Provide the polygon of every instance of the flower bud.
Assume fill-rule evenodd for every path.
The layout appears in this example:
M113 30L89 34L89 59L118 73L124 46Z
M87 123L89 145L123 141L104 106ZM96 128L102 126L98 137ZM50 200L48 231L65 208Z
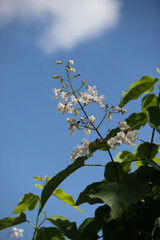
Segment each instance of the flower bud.
M61 65L62 63L62 61L56 61L56 65Z
M55 79L59 78L59 75L55 75L54 74L53 79Z

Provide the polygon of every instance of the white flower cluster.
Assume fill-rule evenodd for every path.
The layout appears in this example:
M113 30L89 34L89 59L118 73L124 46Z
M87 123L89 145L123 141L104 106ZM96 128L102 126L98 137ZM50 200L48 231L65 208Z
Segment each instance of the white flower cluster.
M92 101L97 103L100 107L100 108L104 108L105 107L102 102L103 98L104 100L104 95L101 95L99 98L97 95L97 90L95 90L96 88L95 84L93 87L92 87L88 85L87 84L87 88L88 92L83 92L85 93L79 92L79 94L80 96L78 100L79 102L84 104L88 105L92 103Z
M103 109L105 107L102 102L104 98L104 95L98 96L97 94L96 86L90 87L92 86L87 85L86 87L87 91L83 92L80 91L80 89L85 87L85 83L82 79L82 84L80 88L76 92L68 90L68 85L70 84L70 80L67 80L67 82L66 86L62 86L62 88L56 89L58 88L53 88L54 96L51 97L54 99L56 99L60 98L60 100L58 104L56 109L59 113L63 114L68 113L74 114L76 117L79 113L77 108L75 105L78 103L83 105L83 107L90 104L95 102L96 103ZM65 120L69 123L68 127L70 131L69 132L70 135L73 135L76 129L84 129L85 134L88 136L91 132L90 126L94 123L95 123L95 118L93 115L85 119L81 117L80 120L76 121L76 120L72 118L68 118ZM69 60L67 65L65 67L68 77L70 72L72 73L75 72L75 69L70 66L74 64L74 60ZM60 83L61 83L65 80L61 77L63 76L55 75L52 77L55 79L60 78ZM61 65L63 61L57 61L56 63L57 65ZM75 78L81 74L78 74L74 76Z
M116 147L116 145L125 144L131 145L134 144L137 138L138 130L135 130L131 131L129 126L127 125L126 121L123 121L118 123L118 127L119 127L121 131L117 133L118 134L114 137L110 138L107 142L109 146L113 149L117 148ZM127 130L127 133L123 132L126 130Z
M23 237L23 234L24 230L23 229L19 229L15 227L13 227L10 231L11 236L13 239L17 239L19 237Z
M82 145L79 146L78 144L76 148L72 150L72 152L69 156L69 158L72 160L70 161L75 161L78 156L83 156L87 154L88 157L92 155L90 151L89 150L89 145L90 143L85 137L82 141Z

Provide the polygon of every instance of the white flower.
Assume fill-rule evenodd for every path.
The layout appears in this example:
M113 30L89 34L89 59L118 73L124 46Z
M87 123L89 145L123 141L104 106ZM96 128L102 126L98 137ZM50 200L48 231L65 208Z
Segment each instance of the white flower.
M60 97L62 98L61 101L62 102L64 102L68 100L68 94L70 93L66 92L61 92Z
M126 130L130 127L128 126L126 121L122 121L124 122L120 122L118 123L118 127L119 127L121 131L122 131Z
M126 137L124 132L118 132L117 135L116 142L119 143L125 143L125 137Z
M89 146L90 142L86 139L84 138L82 141L82 145L80 146L78 145L74 150L73 148L71 155L70 153L69 158L72 160L70 161L75 161L78 156L83 156L87 154L88 158L89 156L90 158L91 154L89 150Z
M111 113L108 113L106 116L107 121L111 121L112 118Z
M67 118L66 121L68 123L72 123L73 119L74 118Z
M73 60L70 60L69 59L68 64L73 65L74 63L74 61Z
M57 107L58 106L56 109L59 113L64 114L66 112L66 108L65 105L61 104L63 103L58 103Z
M132 130L134 131L129 131L126 136L126 142L129 146L130 145L134 144L137 139L137 137L136 137L138 133L138 130Z
M117 106L116 108L115 108L117 112L120 112L121 110L122 109Z
M113 137L111 138L107 141L107 143L113 150L117 147L115 145L117 142L117 137Z
M62 61L56 61L56 65L61 65L62 63Z
M69 135L73 135L75 132L76 128L77 127L73 125L69 125L68 127L70 131L69 130Z
M85 134L88 136L89 136L91 131L89 131L91 130L87 128L85 129L84 130Z
M96 96L94 99L95 102L102 108L104 108L105 107L102 102L103 98L104 100L104 95L99 96L101 97Z
M23 229L19 229L15 227L14 227L10 230L11 236L13 239L17 239L19 237L23 237L23 234L24 230Z
M87 88L91 99L94 99L97 95L97 90L93 90L96 89L96 86L90 87L92 86L87 85Z
M95 118L92 114L92 116L88 117L89 121L95 123Z
M76 99L74 95L72 95L71 98L71 102L73 105L77 103L78 100Z
M74 68L70 68L70 72L73 73L75 72L75 69Z
M17 229L17 230L19 234L19 236L23 237L23 234L24 230L22 229Z
M90 97L90 95L86 92L83 93L79 92L80 96L79 100L78 98L79 102L80 102L84 104L89 104L87 105L91 104Z
M127 110L126 109L122 109L121 112L123 114L127 112Z
M71 113L76 109L72 107L72 103L70 102L66 104L66 111L69 113Z
M59 93L63 90L61 88L59 89L53 88L53 91L55 94L56 95L51 98L58 99L58 97Z

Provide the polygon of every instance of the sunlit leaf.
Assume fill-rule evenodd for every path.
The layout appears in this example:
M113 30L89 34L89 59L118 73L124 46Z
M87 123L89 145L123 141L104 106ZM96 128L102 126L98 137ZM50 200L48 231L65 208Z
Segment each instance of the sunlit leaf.
M39 189L43 190L43 186L42 188L41 184L35 184L34 186L39 188Z
M23 213L20 214L16 217L14 218L8 217L1 219L0 220L0 230L2 230L10 227L13 226L17 225L26 221L26 215Z
M158 80L159 79L154 79L153 77L149 76L144 76L144 77L130 85L128 89L124 92L123 90L121 100L119 106L120 107L122 107L128 103L129 101L137 99L140 95L147 92L151 92L152 91L155 84Z
M149 107L145 110L147 111L147 116L149 125L153 128L155 128L160 134L160 108L156 107Z
M61 230L64 235L70 239L75 240L76 240L77 233L77 229L76 224L75 222L70 222L69 220L62 216L53 216L48 218L47 219L47 220Z
M159 74L160 74L160 68L157 67L156 69Z
M84 213L83 211L76 206L74 200L72 196L65 193L62 189L59 188L55 190L53 194L55 196L62 201L78 210L79 211Z
M154 94L150 94L146 95L142 100L141 109L142 112L147 113L146 110L148 107L154 107L152 106L157 107L158 101L158 99L156 95ZM159 102L159 106L160 108L160 104Z
M155 161L155 162L160 164L160 158L156 157L155 158L154 156L153 161Z
M31 178L35 179L33 180L38 180L43 181L43 177L36 176Z
M35 195L31 193L26 193L25 196L24 194L20 200L19 204L15 207L14 212L15 213L19 213L23 212L27 210L31 211L32 210L37 206L39 200L39 196Z

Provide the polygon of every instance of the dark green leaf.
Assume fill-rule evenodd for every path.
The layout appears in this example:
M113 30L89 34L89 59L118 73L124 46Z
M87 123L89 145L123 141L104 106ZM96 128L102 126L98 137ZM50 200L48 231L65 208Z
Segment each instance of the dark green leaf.
M20 200L19 204L15 207L14 212L15 213L19 213L23 212L27 210L29 210L29 211L34 209L37 205L38 204L39 196L35 195L31 193L26 193L25 196L24 194Z
M62 189L59 188L55 190L53 194L55 196L62 201L71 206L79 211L84 213L83 211L76 206L74 200L72 196L65 193Z
M153 128L155 128L160 134L160 108L156 107L149 107L146 109L147 113L147 117L149 125Z
M87 157L80 157L76 159L74 163L70 165L65 169L60 172L56 175L50 179L44 187L41 196L41 201L40 206L39 213L41 212L45 204L49 198L53 193L54 191L59 185L62 181L75 171L81 167L84 166L84 161L89 158Z
M95 199L90 197L89 195L90 191L97 187L98 185L99 187L100 182L97 182L93 183L87 186L83 192L81 192L76 202L76 205L79 205L84 203L88 203L92 205L98 203L103 203L103 201L102 200L97 198Z
M129 205L137 199L135 195L124 186L123 185L112 182L104 182L98 184L100 185L90 192L89 196L92 198L99 198L103 200L103 202L107 204L111 209L112 218L115 219L120 217L121 215Z
M123 181L128 174L131 170L131 162L133 158L133 154L127 151L123 151L123 152L118 153L114 159L114 164L111 162L109 162L106 166L104 175L108 182L117 182L116 174L115 171L116 171L115 168L116 167L118 174L118 175L120 182Z
M78 230L78 235L77 240L97 240L98 238L98 237L97 233L101 230L101 226L100 222L97 221L93 218L87 218L80 226Z
M158 99L156 95L154 94L150 94L146 95L142 100L141 109L142 112L146 113L146 109L149 107L153 106L157 107L158 101ZM160 108L160 103L159 106Z
M63 234L70 239L75 240L76 240L77 233L77 229L76 224L75 222L71 222L66 219L65 217L61 216L53 216L46 219L53 224L62 231Z
M39 229L38 230L35 235L33 239L34 240L65 240L65 238L62 232L58 229L53 227L45 228L44 227Z
M160 174L158 171L151 167L146 167L142 166L139 168L134 173L130 173L128 176L128 177L122 184L130 191L136 196L137 200L143 199L145 195L145 192L147 188L149 183L155 184L156 185L160 185Z
M103 240L130 240L134 239L130 232L129 232L127 227L119 221L117 220L113 220L109 222L108 221L105 225L104 223L103 230Z
M147 120L147 118L145 114L141 112L139 113L133 113L125 120L130 127L135 130L139 130L141 126L144 126L146 124Z
M150 145L152 144L148 142L143 142L145 143L142 143L138 146L137 151L138 156L143 159L149 158L152 159L155 157L158 152L158 150L159 146L155 144Z
M2 219L0 219L0 230L2 230L8 228L12 226L17 225L26 221L26 215L23 213L19 214L16 218L7 217Z
M160 167L157 163L152 160L156 155L158 152L159 146L155 144L151 144L147 142L140 144L138 148L137 149L137 153L136 157L137 155L141 160L142 158L142 162L141 165L146 165L145 162L148 163L154 168L159 171L160 171Z
M134 100L136 99L142 94L146 92L150 92L152 91L155 84L158 80L159 79L155 79L150 76L144 76L144 77L130 85L126 92L122 92L121 102L120 100L119 108L120 107L122 107L127 104L130 100Z

